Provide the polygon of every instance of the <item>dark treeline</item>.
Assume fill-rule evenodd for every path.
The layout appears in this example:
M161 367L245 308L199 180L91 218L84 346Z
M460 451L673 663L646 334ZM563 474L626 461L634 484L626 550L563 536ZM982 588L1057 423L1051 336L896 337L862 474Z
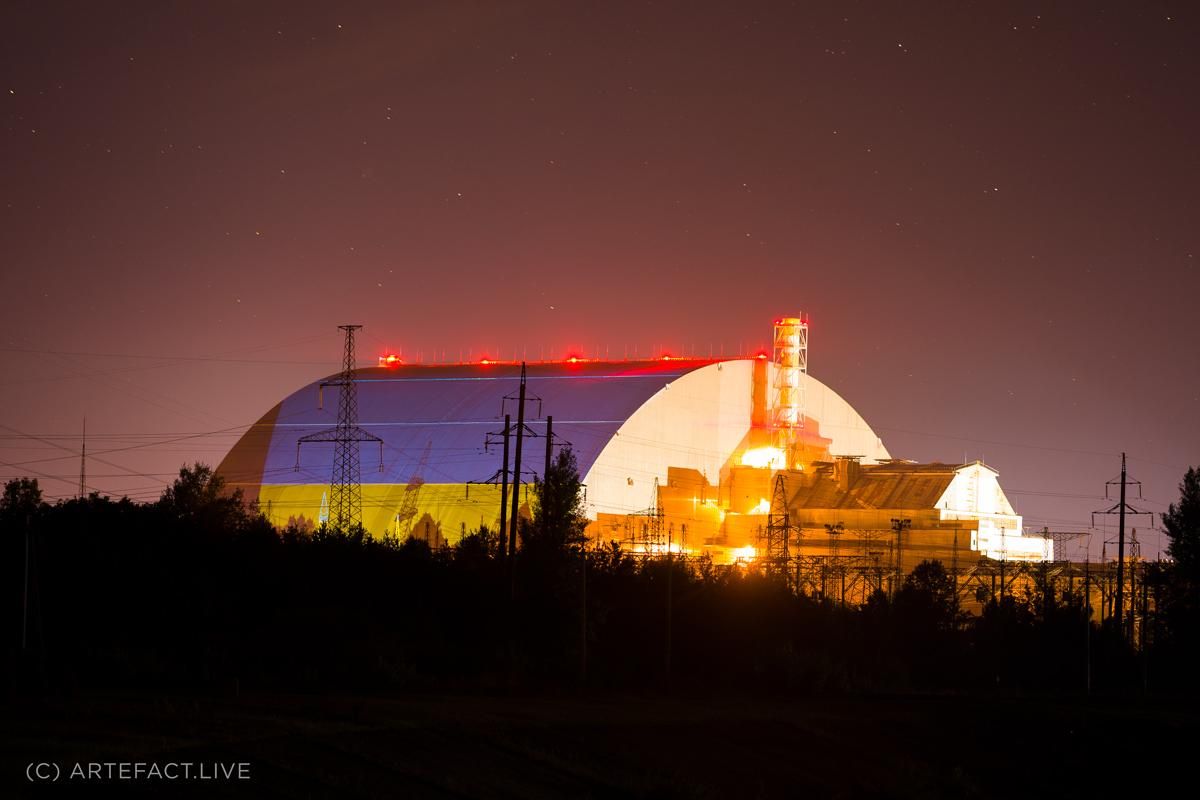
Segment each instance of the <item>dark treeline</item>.
M1134 650L1113 628L1088 623L1083 597L1033 593L989 599L978 617L957 613L952 581L939 562L924 562L891 598L879 592L861 607L846 607L793 593L780 579L747 567L719 568L704 560L636 560L615 544L585 549L574 460L568 451L535 493L534 520L524 524L516 563L498 557L495 534L481 529L453 547L433 551L421 540L375 539L355 532L277 530L223 488L206 466L187 467L156 504L140 504L97 497L44 504L35 481L10 481L0 502L5 658L9 690L98 688L229 689L590 687L782 692L1027 690L1083 692L1089 677L1092 691L1193 692L1200 627L1200 472L1189 470L1179 503L1165 517L1173 559L1153 575L1163 599L1146 649Z

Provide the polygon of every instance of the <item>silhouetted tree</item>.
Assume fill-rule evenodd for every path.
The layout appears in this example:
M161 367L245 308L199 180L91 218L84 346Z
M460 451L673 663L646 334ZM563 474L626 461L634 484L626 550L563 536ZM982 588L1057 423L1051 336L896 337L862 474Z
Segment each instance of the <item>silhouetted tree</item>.
M916 566L906 578L897 596L897 605L911 613L920 615L926 621L938 627L945 628L953 626L955 622L955 580L946 570L943 564L937 560L924 560Z
M5 484L3 494L0 498L0 516L13 520L23 521L26 516L35 515L42 509L44 505L40 488L37 479L19 478L10 480Z
M481 526L479 529L464 536L452 547L454 562L477 565L484 563L498 551L498 545L499 537L486 526Z
M1179 686L1190 686L1195 669L1200 668L1200 468L1193 467L1186 472L1180 486L1179 503L1172 503L1162 516L1163 526L1169 540L1167 551L1174 561L1150 572L1147 576L1154 591L1158 606L1153 630L1154 654L1158 674Z
M482 528L450 548L430 548L428 541L374 538L358 527L343 533L323 526L308 535L299 519L282 532L272 528L204 465L188 465L158 502L147 504L93 497L45 505L34 480L10 481L0 499L0 606L0 626L14 670L13 648L20 640L25 543L35 544L30 597L38 597L32 639L46 653L53 685L144 688L245 686L352 687L550 685L576 682L585 653L589 685L640 688L663 675L669 595L672 684L707 690L795 691L1079 687L1090 641L1093 688L1118 689L1131 685L1129 644L1113 630L1085 638L1086 610L1081 596L1050 597L1046 574L1028 598L1007 591L967 624L954 619L953 581L937 561L920 564L892 597L877 591L860 609L815 601L751 565L716 565L709 559L647 558L626 553L615 543L583 550L582 488L572 454L563 452L533 494L534 522L522 527L522 546L514 558L500 559L495 534ZM1186 547L1196 539L1194 470L1167 518L1181 558L1148 584L1163 593L1152 670L1159 688L1190 686L1196 665L1195 583L1185 580Z
M1182 574L1192 581L1196 581L1200 576L1200 468L1193 467L1187 471L1180 485L1180 502L1170 504L1166 513L1162 515L1164 529L1170 541L1167 550Z
M563 673L572 659L567 655L578 642L577 628L571 625L578 618L579 578L582 557L578 549L584 541L583 531L588 521L583 508L582 485L573 451L563 448L540 480L536 481L531 502L532 520L520 520L521 545L516 558L514 617L520 620L516 642L524 663L520 669L546 676Z
M583 503L582 481L579 474L576 458L570 447L561 449L544 477L535 483L532 506L533 518L532 524L522 526L523 544L536 546L540 545L552 550L560 550L581 544L584 540L584 530L588 522Z
M158 504L160 509L174 519L195 523L211 530L240 530L256 517L246 507L241 489L226 492L224 479L206 465L198 462L190 466L181 467L178 478L164 492Z

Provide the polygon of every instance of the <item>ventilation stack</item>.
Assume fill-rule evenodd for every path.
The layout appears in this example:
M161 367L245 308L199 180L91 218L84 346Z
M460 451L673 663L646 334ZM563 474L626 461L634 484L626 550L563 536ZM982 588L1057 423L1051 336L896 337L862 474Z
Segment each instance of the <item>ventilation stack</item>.
M774 432L774 445L785 454L788 467L795 467L795 450L804 422L805 383L808 365L808 322L803 316L778 318L774 323L773 352L773 377L774 401L772 425Z

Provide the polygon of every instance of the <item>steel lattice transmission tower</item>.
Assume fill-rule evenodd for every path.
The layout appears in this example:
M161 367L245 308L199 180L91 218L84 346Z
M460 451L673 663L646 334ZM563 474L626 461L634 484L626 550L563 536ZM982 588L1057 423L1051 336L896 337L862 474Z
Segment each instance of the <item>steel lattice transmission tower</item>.
M303 443L330 442L335 443L335 450L329 496L329 517L331 526L346 533L362 524L360 445L364 442L378 442L380 449L380 470L382 471L382 439L358 427L357 393L353 375L355 368L355 331L360 330L362 325L341 325L338 330L346 331L342 370L339 379L321 384L323 386L339 386L339 401L336 427L301 437L297 442L297 471L299 467L299 448Z
M785 574L790 555L789 550L789 539L792 529L785 485L784 475L780 473L775 476L774 488L765 536L763 559L767 566L768 571Z

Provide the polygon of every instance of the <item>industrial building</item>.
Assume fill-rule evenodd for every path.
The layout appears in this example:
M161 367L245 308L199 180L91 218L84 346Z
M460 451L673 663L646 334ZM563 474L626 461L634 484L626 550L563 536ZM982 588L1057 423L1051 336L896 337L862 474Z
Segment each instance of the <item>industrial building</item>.
M886 564L905 571L922 558L1042 561L1054 558L1050 539L1028 535L1000 486L997 472L984 464L918 464L894 458L871 427L847 401L808 372L808 325L800 316L775 320L772 351L731 359L674 358L615 361L578 358L523 364L488 360L448 364L409 364L394 356L350 372L357 395L357 424L370 438L354 446L361 460L362 524L373 535L420 536L433 544L450 543L483 525L495 530L501 523L502 492L513 477L500 448L506 413L518 417L514 399L524 372L528 396L523 432L526 448L517 513L527 515L529 483L541 471L550 417L555 446L571 445L584 480L591 539L620 541L635 552L709 555L717 563L812 555ZM334 443L311 435L333 427L338 417L333 375L297 390L271 409L245 433L217 469L231 487L241 488L275 524L318 524L327 519Z

